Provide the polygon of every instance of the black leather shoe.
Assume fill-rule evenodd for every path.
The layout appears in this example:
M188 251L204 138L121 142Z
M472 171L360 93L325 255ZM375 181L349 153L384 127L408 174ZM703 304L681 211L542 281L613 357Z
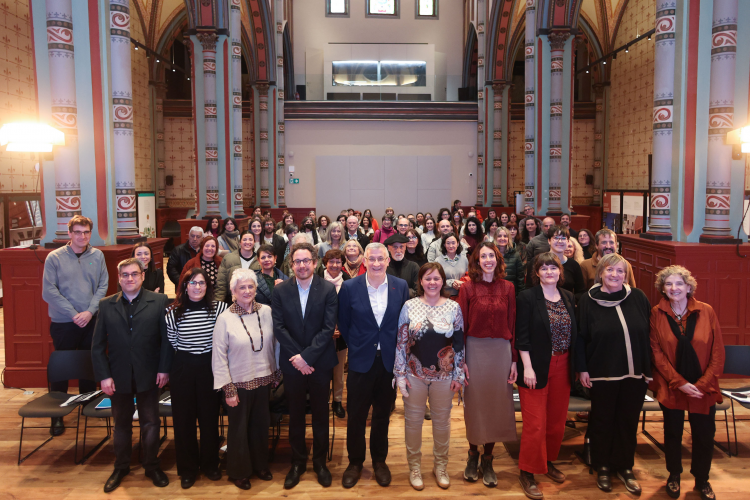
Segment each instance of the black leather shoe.
M63 420L64 419L60 417L56 417L51 419L50 435L55 436L59 436L63 434L65 430Z
M627 469L616 472L618 477L624 484L627 490L631 493L638 496L641 495L642 490L632 470Z
M351 488L356 485L360 477L363 466L350 463L343 475L342 480L342 486L345 488Z
M335 400L332 404L333 411L335 416L338 418L346 418L346 413L341 402L337 402Z
M313 469L317 476L319 484L325 487L329 487L332 483L332 476L330 472L327 467L323 464L318 465L314 464Z
M123 478L129 474L129 469L116 469L111 475L105 484L104 488L104 492L107 493L114 491L120 484Z
M609 467L603 466L598 468L597 487L603 491L607 492L611 491L612 487L611 482L611 473Z
M145 473L146 477L150 478L155 486L160 487L165 487L169 484L169 480L165 473L160 469L157 468L151 471L146 471Z
M272 473L267 469L266 470L258 471L255 473L258 478L264 481L270 481L274 478L273 477Z
M373 464L374 474L376 481L379 485L384 487L389 485L391 481L391 474L389 469L385 461L380 463Z
M241 479L232 480L235 485L235 486L243 490L248 490L251 488L251 484L249 478L245 478Z
M286 476L284 484L284 489L290 489L296 486L299 482L301 474L305 472L305 466L300 464L293 464L290 470Z
M701 484L695 484L694 489L695 490L699 491L701 500L715 500L716 496L712 489L711 484L707 481Z
M191 488L194 484L196 480L196 476L190 473L186 473L181 476L181 482L180 480L181 488L183 489L187 489Z
M208 479L212 481L217 481L221 479L222 475L219 469L215 469L205 472L204 471L204 476Z
M666 491L669 497L675 499L679 499L681 490L680 481L680 474L670 474L666 484Z

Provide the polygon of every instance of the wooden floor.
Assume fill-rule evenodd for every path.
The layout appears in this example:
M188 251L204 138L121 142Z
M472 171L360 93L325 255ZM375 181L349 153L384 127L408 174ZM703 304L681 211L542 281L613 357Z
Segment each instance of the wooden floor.
M176 472L174 444L170 427L169 438L161 447L161 463L172 484L162 489L153 486L137 463L137 451L133 457L133 471L110 496L114 498L231 498L250 495L266 498L279 496L306 499L393 498L462 498L470 496L487 496L518 499L525 498L518 483L517 444L506 447L498 445L495 449L495 467L499 481L497 488L489 489L480 483L466 483L462 476L467 451L462 406L454 406L452 414L452 438L448 470L452 485L445 491L436 486L432 472L431 423L425 421L422 468L426 486L423 492L414 491L409 485L404 440L404 413L400 396L391 419L388 463L393 475L391 487L383 488L374 483L369 458L357 487L344 490L339 483L347 464L345 420L337 419L332 461L328 464L334 479L332 487L324 488L318 484L310 466L297 487L289 491L282 489L291 456L284 425L276 457L271 467L275 479L267 483L253 478L250 492L241 491L225 479L214 483L201 477L190 490L181 490ZM103 497L102 487L112 470L114 459L111 440L84 465L73 465L75 429L68 429L63 436L56 438L20 466L16 465L20 427L19 407L45 391L34 388L34 395L24 395L21 390L0 388L0 499L11 498L34 499L40 498L80 500ZM582 447L585 423L578 423L575 429L568 428L557 465L569 478L561 486L542 476L536 477L546 498L579 499L633 498L616 479L613 492L606 494L597 489L594 478L573 453ZM718 499L750 499L750 423L738 422L737 432L740 444L740 456L730 458L714 448L711 482ZM635 471L644 491L642 498L668 498L663 488L667 475L663 454L639 432ZM693 484L689 462L690 432L686 422L683 453L682 498L699 499L698 493L690 491ZM24 452L30 451L48 437L47 429L25 431ZM658 438L662 437L660 414L650 414L647 429ZM727 440L723 422L717 422L717 439ZM728 387L747 385L748 380L733 380L722 383ZM90 434L91 442L105 433L98 429ZM47 425L48 421L27 421L27 425ZM65 419L66 425L75 426L75 416ZM737 416L750 420L750 412L744 411ZM2 309L0 309L0 334L2 326ZM308 427L309 444L312 433Z

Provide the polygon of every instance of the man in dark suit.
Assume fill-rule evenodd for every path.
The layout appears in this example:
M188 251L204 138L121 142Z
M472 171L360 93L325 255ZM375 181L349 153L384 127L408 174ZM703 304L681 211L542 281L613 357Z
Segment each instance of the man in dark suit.
M152 292L142 288L144 277L144 266L136 257L121 261L118 265L119 281L122 291L101 300L92 343L92 361L96 380L101 382L101 388L110 397L114 422L114 449L116 457L114 471L104 486L104 491L108 493L117 488L124 477L129 473L132 450L132 419L134 412L134 397L137 403L141 431L142 463L146 474L156 486L163 487L169 484L168 478L160 468L158 456L160 422L158 412L159 391L168 381L174 350L168 341L165 315L168 299L166 295Z
M273 246L275 254L276 263L275 267L280 268L284 259L284 255L287 243L283 237L275 233L276 224L273 218L268 217L263 220L263 234L262 239L260 242L261 245L266 244Z
M284 387L290 416L289 427L289 440L292 451L292 465L284 483L284 489L290 489L297 485L301 475L306 470L307 450L305 439L305 416L308 393L312 416L313 440L313 468L321 485L328 487L332 481L330 472L326 466L329 433L328 412L329 391L334 367L338 362L333 337L336 324L338 299L335 286L313 273L317 263L317 253L312 245L306 242L294 244L289 252L295 276L275 287L272 299L272 312L274 327L274 334L280 345L280 365L284 378Z
M174 248L170 254L167 265L167 274L170 280L177 286L184 267L188 261L195 257L200 248L200 244L204 235L203 229L198 226L194 226L189 230L188 241Z
M409 288L406 281L386 273L389 263L388 249L382 243L371 243L365 250L364 262L367 268L366 273L343 283L339 293L338 327L349 348L349 369L347 381L348 401L347 447L349 463L342 480L344 488L351 488L358 482L366 455L365 429L370 406L372 410L370 450L376 482L383 487L391 483L391 474L385 462L388 450L388 435L390 412L396 395L392 384L399 315L404 304L409 298Z
M359 230L359 219L354 215L350 215L347 219L346 224L345 241L348 241L349 239L353 239L357 240L360 245L363 249L369 244L370 240L363 232Z

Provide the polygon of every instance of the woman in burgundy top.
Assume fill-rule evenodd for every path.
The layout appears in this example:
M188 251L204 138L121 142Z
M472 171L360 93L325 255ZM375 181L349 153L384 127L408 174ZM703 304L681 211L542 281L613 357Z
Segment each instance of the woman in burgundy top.
M464 320L464 329L466 340L466 355L465 426L470 448L464 476L467 481L474 482L478 477L478 468L482 472L484 484L489 487L497 486L497 478L492 465L493 458L492 451L496 442L517 441L512 385L516 380L516 353L514 347L516 311L515 290L513 284L503 279L505 274L505 263L495 244L482 241L469 259L469 280L462 285L458 298ZM478 448L480 444L485 445L480 465Z

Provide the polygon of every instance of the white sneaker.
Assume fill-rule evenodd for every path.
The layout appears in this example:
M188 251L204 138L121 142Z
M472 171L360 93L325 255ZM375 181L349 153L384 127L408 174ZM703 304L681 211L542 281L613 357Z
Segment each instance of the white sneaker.
M435 475L438 486L444 489L446 489L450 486L450 482L449 477L445 468L438 468L436 465L433 469L433 474Z
M410 483L412 487L416 490L420 491L424 489L424 485L420 470L414 469L410 471Z

